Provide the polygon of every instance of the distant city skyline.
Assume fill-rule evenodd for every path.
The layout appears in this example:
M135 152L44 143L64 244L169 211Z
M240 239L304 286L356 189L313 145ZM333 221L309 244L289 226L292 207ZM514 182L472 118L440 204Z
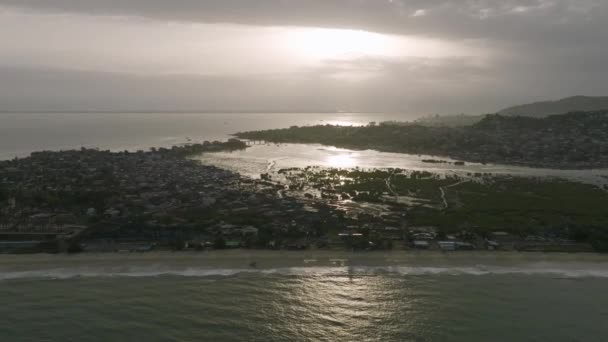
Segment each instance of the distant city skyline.
M608 48L608 2L597 0L483 0L476 1L406 0L265 0L177 1L143 0L102 1L88 0L0 0L0 111L198 111L237 112L250 111L287 112L397 112L407 114L476 114L494 112L512 105L543 100L554 100L573 95L606 96Z

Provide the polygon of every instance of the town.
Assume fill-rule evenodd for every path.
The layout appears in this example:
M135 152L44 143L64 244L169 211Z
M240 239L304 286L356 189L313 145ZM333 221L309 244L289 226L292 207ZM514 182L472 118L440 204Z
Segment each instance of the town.
M440 179L426 173L407 173L402 170L322 170L314 168L283 170L273 175L265 174L259 179L250 179L220 168L204 165L190 157L200 154L247 148L247 144L235 138L225 142L210 142L133 152L114 152L88 149L54 152L34 152L30 157L0 162L0 251L12 253L59 252L142 252L154 250L202 250L240 248L302 250L310 249L384 250L388 249L485 250L514 250L570 252L604 250L605 245L593 229L577 237L576 222L570 222L566 230L537 230L497 225L488 217L475 216L464 195L473 189L463 189L459 196L453 186L464 182L458 179ZM600 189L573 186L567 182L563 191L570 193L577 188L592 201L606 204L606 192ZM591 222L605 222L605 217L588 217ZM530 222L540 218L523 217ZM509 216L508 223L518 223ZM571 212L581 217L585 213ZM550 222L551 217L539 217ZM481 205L480 212L488 211Z

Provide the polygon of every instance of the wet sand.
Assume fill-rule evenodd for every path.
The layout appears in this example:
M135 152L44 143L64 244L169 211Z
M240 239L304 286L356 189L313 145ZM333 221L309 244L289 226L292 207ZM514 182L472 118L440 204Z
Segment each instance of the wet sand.
M9 279L33 277L52 278L65 278L95 276L159 276L167 275L192 276L230 275L243 272L307 273L311 270L315 271L367 273L386 272L408 274L542 274L551 274L570 277L608 277L608 255L588 254L497 252L452 252L448 253L428 251L355 252L339 251L282 251L229 250L225 251L193 252L108 253L102 254L56 255L0 255L0 279Z

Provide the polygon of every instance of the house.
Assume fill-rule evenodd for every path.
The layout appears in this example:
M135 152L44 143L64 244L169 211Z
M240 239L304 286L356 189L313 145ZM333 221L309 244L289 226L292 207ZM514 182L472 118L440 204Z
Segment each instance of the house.
M500 245L497 241L489 240L485 239L486 247L489 250L495 250L499 248L500 246Z
M456 249L456 242L452 241L439 241L438 244L441 250L444 251L455 251Z
M415 240L433 240L437 237L436 229L435 227L427 226L422 226L420 227L413 227L409 228L409 233L412 239Z
M430 245L428 241L422 240L415 240L413 243L413 247L416 249L429 249Z
M258 235L259 229L255 227L251 226L248 226L241 229L240 228L241 234L245 237L257 237Z
M286 243L285 247L289 250L303 250L308 248L309 246L308 242L304 239L296 239L298 240L293 240Z
M225 242L225 247L231 249L240 248L241 246L241 241L239 240L229 240Z
M119 210L112 208L108 209L107 209L104 213L105 216L111 218L115 218L119 217L121 213L120 212Z
M455 242L456 248L458 250L474 250L475 248L476 247L472 244L467 242Z
M342 232L337 235L341 238L354 237L362 237L363 235L362 233L352 232Z
M491 233L488 240L496 243L497 245L495 249L499 248L504 249L513 249L518 241L517 237L509 233L502 231L496 231Z

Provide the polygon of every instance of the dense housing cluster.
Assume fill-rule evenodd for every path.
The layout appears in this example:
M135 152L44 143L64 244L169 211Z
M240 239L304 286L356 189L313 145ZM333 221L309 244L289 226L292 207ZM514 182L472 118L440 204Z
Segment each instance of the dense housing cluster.
M389 216L362 220L365 216L349 215L347 210L330 206L325 200L293 196L284 185L268 181L243 178L237 174L211 166L205 166L187 157L195 154L246 148L244 143L233 140L226 143L212 143L136 152L115 152L86 149L57 152L37 152L26 158L0 162L0 250L26 252L49 251L146 251L151 249L264 248L304 249L313 246L322 248L345 244L353 248L373 246L379 248L388 244L381 242L395 237L394 231L383 230ZM357 238L354 242L333 231L337 229L352 232L356 230L366 231L366 239L374 239L362 245ZM398 214L393 214L393 222L401 228ZM374 235L376 229L383 234Z
M197 154L246 148L246 144L236 139L225 143L216 142L137 152L113 152L90 149L56 152L37 152L26 158L0 162L0 250L26 252L49 251L146 251L152 249L266 248L273 249L344 248L365 250L399 248L456 250L463 249L502 249L574 251L604 250L606 238L604 226L608 219L600 207L608 203L607 193L596 187L554 180L533 180L472 175L468 178L443 177L425 172L398 170L289 169L263 175L260 180L244 178L232 172L201 164L189 157ZM584 206L570 206L567 201L576 201Z

